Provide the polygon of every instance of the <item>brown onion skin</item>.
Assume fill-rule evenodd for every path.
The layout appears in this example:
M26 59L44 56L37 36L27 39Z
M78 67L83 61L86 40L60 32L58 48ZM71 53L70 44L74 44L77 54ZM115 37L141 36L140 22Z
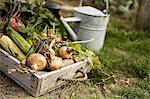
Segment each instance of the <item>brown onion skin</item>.
M67 59L71 58L72 57L70 53L66 51L69 49L65 46L62 46L59 50L59 54L62 58Z
M56 43L62 43L62 39L63 38L60 37L56 38Z
M70 59L65 59L61 62L63 62L63 66L61 67L65 67L70 65L74 63L74 60Z
M62 59L61 57L56 57L56 56L52 59L51 60L51 64L50 69L52 70L56 70L61 68L63 64Z
M29 57L27 58L27 64L31 69L34 69L34 67L31 66L34 66L35 65L35 66L38 66L38 68L36 67L36 70L43 70L46 67L47 64L46 58L41 54L40 53L36 53L29 55ZM32 68L31 67L32 67Z

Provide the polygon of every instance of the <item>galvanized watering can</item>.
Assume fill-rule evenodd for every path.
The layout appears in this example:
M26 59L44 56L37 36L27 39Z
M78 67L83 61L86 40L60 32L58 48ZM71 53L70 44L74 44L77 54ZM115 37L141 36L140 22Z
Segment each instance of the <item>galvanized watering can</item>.
M86 6L76 7L74 9L74 17L66 18L64 18L58 14L60 7L55 5L55 8L53 4L47 4L46 7L51 10L54 14L59 19L66 29L70 35L73 40L76 40L85 41L83 45L89 49L95 51L93 52L98 52L102 49L105 37L107 25L109 18L108 9L108 0L104 0L106 1L106 8L105 12L103 12L95 8L90 6ZM75 24L72 29L67 22L74 22Z

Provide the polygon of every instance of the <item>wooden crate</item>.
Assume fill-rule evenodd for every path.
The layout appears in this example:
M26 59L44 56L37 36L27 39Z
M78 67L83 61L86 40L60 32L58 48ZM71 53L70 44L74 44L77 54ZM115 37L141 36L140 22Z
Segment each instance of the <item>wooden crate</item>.
M22 87L28 92L32 95L34 96L38 96L42 95L47 92L49 92L69 82L66 81L58 80L59 77L63 77L72 78L75 76L77 70L82 69L82 71L86 73L90 71L91 68L88 64L87 66L87 61L83 61L76 63L73 64L69 66L67 66L58 70L50 72L40 71L36 73L26 73L14 72L9 74L8 71L11 69L20 68L20 61L19 61L8 53L2 49L0 47L0 70L3 72L12 79L19 85Z

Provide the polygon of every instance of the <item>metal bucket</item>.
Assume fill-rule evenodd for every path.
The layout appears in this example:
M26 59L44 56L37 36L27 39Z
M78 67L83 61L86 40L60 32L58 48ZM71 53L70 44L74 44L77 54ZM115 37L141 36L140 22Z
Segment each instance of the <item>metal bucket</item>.
M96 51L94 52L99 52L103 47L104 42L106 33L107 25L109 20L109 16L108 14L104 14L104 13L94 8L86 7L81 7L85 10L87 10L87 14L83 13L82 12L80 8L80 11L76 10L75 13L75 17L82 19L80 23L76 23L74 30L76 33L79 41L80 40L84 41L87 40L91 40L93 41L83 44L83 45L91 50ZM93 11L91 10L95 11L95 13L91 12L90 11L90 10ZM87 9L89 9L89 13L88 11Z

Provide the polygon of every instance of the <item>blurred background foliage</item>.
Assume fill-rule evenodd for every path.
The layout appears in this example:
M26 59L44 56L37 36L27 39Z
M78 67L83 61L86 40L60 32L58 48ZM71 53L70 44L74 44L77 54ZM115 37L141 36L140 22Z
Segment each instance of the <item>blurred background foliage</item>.
M130 21L133 21L135 26L136 26L138 30L142 30L150 32L150 5L150 0L109 0L108 1L109 3L109 10L111 11L109 11L111 15L116 16L122 17L128 19L133 19ZM108 0L106 0L84 0L84 4L86 5L90 5L94 6L99 9L104 10L105 8L105 2L103 2ZM149 37L150 35L150 34L149 32Z
M139 4L139 1L141 0L108 0L110 8L110 9L114 14L114 12L118 14L125 14L129 13L129 10L137 9L137 8ZM105 1L107 0L84 0L85 3L89 2L96 7L100 9L104 9L105 7Z

